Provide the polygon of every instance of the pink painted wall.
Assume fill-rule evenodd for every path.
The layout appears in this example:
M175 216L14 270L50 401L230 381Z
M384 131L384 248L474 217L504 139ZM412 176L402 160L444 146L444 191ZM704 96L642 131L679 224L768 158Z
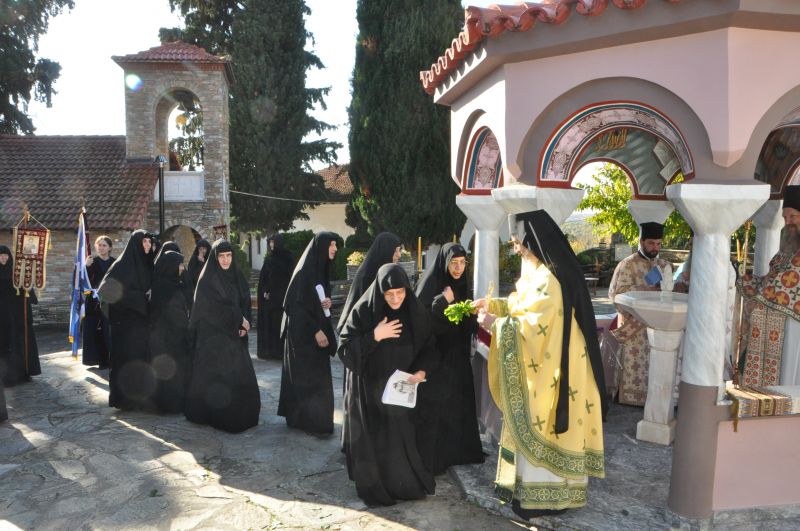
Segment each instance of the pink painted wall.
M732 509L793 504L800 504L800 487L797 482L800 477L800 415L743 419L738 423L738 432L733 432L732 420L719 423L713 501L714 511Z

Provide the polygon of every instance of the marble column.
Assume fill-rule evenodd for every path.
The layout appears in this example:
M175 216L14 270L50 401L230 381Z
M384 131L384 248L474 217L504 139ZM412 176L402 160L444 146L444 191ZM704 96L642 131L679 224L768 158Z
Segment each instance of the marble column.
M668 217L674 209L673 204L669 201L630 199L627 205L630 212L638 225L647 222L655 222L663 225Z
M718 388L722 383L725 350L725 328L728 275L719 273L729 269L730 235L769 198L769 186L752 180L716 184L698 181L672 185L667 188L667 196L694 230L692 280L690 288L678 409L678 420L667 509L684 518L707 518L711 516L717 437L717 423L698 421L715 417L709 412L716 409Z
M540 209L545 210L558 225L562 224L575 210L583 198L584 190L569 188L546 188L516 184L492 190L492 196L498 204L502 206L508 214L517 214Z
M505 210L489 195L471 195L461 194L456 197L456 204L473 224L476 228L474 253L475 261L473 285L475 298L485 296L489 285L493 283L495 290L499 289L499 228L507 218Z
M753 271L756 276L762 276L767 274L769 270L769 262L779 249L781 231L784 225L782 214L782 208L783 200L769 200L761 206L753 216L753 224L756 228L755 253L753 264Z

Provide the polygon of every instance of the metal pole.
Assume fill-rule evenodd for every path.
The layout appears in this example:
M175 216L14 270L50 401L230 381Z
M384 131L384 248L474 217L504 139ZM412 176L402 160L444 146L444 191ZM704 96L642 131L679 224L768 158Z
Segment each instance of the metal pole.
M164 193L164 165L166 162L166 158L162 155L158 155L155 160L159 165L159 236L163 241L165 230L165 209L164 200L165 202Z

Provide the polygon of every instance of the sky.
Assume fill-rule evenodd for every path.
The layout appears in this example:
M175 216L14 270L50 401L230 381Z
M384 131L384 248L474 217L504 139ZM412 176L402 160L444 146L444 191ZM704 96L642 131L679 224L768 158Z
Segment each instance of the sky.
M74 9L51 19L48 32L40 38L38 55L60 62L62 69L51 109L37 102L31 102L29 110L38 135L125 135L123 77L122 69L111 60L111 56L132 54L159 45L158 28L182 26L180 17L170 12L168 0L76 0ZM325 136L344 145L337 153L340 164L348 161L347 138L347 111L350 101L350 81L354 62L355 40L358 31L356 19L356 0L305 0L312 13L306 20L306 27L314 36L313 50L326 66L324 70L309 70L307 86L331 88L326 98L327 110L316 109L314 116L338 128ZM494 2L478 0L462 3L466 5L487 6Z

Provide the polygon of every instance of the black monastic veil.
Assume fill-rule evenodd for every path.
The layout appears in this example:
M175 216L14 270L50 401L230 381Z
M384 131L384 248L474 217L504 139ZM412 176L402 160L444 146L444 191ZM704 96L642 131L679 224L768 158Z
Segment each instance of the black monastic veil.
M190 259L188 264L186 273L191 284L192 292L196 288L200 275L205 264L209 258L211 250L211 245L206 239L200 239L196 242L196 246ZM199 250L202 246L205 250L204 262L199 260Z
M355 481L357 493L366 503L376 505L392 505L398 500L418 499L434 492L435 485L431 472L426 468L418 451L415 429L411 419L412 410L403 407L383 404L381 397L389 376L398 369L412 374L421 370L429 372L437 356L430 325L430 313L415 297L404 269L396 264L386 264L380 268L373 283L355 304L342 331L339 355L348 370L349 391L345 405L349 420L343 438L349 476ZM400 337L375 341L374 329L385 318L389 321L399 320L402 325ZM393 310L386 302L384 295L387 290L405 288L406 297L398 310Z
M247 282L237 265L234 254L229 268L225 270L219 265L219 254L229 252L233 254L233 246L225 240L217 240L213 245L199 279L189 324L194 343L192 374L184 410L188 420L233 433L240 432L258 424L260 409L260 398L257 380L247 346L247 336L240 337L239 331L243 329L243 319L250 320L250 296Z
M337 326L337 331L341 332L345 325L349 314L354 305L373 282L380 267L385 264L392 263L396 248L402 245L400 238L391 232L382 232L376 236L365 257L355 274Z
M285 338L284 355L278 415L285 417L288 426L316 434L326 435L333 432L333 395L330 359L336 352L336 339L330 317L325 316L316 287L321 285L326 297L330 297L331 291L329 277L330 262L329 251L331 243L339 239L335 233L322 232L314 236L307 246L296 267L286 292L282 333ZM328 340L328 346L323 348L318 345L315 334L321 330Z
M559 389L555 429L557 433L564 433L568 429L569 403L567 392L569 388L569 341L572 321L571 317L574 309L576 320L584 336L595 381L600 395L602 412L604 420L608 410L602 361L597 334L597 326L589 292L580 264L564 234L545 210L538 210L516 215L516 223L523 223L524 231L523 243L547 267L558 280L561 287L563 304L563 337L561 361L562 382Z

